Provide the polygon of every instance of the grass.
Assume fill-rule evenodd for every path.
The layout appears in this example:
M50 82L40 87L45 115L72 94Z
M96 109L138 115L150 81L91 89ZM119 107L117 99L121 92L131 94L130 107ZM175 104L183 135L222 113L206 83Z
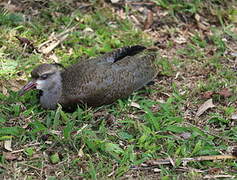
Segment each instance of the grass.
M186 43L176 43L176 38L180 33L183 27L163 27L153 30L161 34L165 32L171 34L171 38L166 40L167 48L160 51L160 75L155 81L155 85L149 86L135 93L126 99L122 99L111 105L94 108L87 107L83 108L78 107L74 113L63 112L60 106L55 111L42 109L39 105L35 92L31 92L22 97L18 96L16 90L22 86L29 76L31 70L38 64L45 62L53 62L53 60L38 54L30 53L23 49L14 36L18 35L33 40L35 45L45 42L53 32L58 33L69 27L75 27L74 32L58 47L54 51L60 62L66 66L75 63L82 58L94 57L101 53L107 52L119 47L137 44L152 46L156 41L154 37L134 26L129 18L122 20L108 8L104 8L92 3L93 8L85 13L75 10L67 3L66 8L59 2L49 2L48 8L38 9L42 12L29 21L25 21L22 14L15 14L5 11L1 11L0 18L0 79L0 177L11 179L113 179L117 178L162 179L201 179L210 175L229 175L229 177L236 177L237 165L235 160L223 160L181 163L181 158L211 155L227 154L229 147L236 145L237 139L236 121L230 117L236 113L236 75L234 58L231 54L236 47L235 42L237 38L234 32L234 16L233 7L219 1L197 1L193 3L189 1L177 1L153 0L167 13L166 17L171 21L178 22L183 26L191 24L190 35L185 36ZM215 13L215 17L209 13L205 18L211 22L215 21L215 26L208 29L208 35L190 22L184 22L179 18L186 13L206 15L205 7L208 3ZM198 109L206 100L202 95L209 91L215 93L211 96L216 107L206 111L199 117L194 116ZM159 158L169 158L176 159L173 166L159 165L155 167L141 168L141 163ZM219 93L224 87L233 94L228 97L224 97ZM10 141L13 152L6 150L6 145Z

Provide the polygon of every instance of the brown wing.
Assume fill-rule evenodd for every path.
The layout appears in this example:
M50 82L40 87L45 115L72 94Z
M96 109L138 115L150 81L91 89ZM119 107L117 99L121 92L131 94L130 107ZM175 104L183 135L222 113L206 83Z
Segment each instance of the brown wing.
M157 73L156 68L154 64L155 58L155 54L144 54L142 55L128 56L116 62L96 64L92 64L88 67L85 63L78 63L77 65L73 66L66 71L62 73L63 81L63 94L66 100L66 101L75 103L78 102L83 102L91 106L98 106L111 103L120 98L125 97L129 95L135 90L140 88L149 82L154 78Z

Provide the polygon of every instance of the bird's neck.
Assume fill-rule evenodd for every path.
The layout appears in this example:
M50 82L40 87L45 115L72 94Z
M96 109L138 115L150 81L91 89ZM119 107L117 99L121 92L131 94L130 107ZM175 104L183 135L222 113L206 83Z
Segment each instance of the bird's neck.
M59 75L55 81L55 82L48 90L44 90L43 93L43 94L40 98L40 102L43 108L50 109L56 109L60 99L62 95L62 83L61 76L59 73Z

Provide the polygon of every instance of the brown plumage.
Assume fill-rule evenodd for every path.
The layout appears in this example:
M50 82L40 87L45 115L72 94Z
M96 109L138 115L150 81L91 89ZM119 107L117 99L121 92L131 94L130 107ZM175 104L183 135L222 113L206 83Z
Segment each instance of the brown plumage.
M40 102L43 107L49 109L55 109L58 102L60 104L65 108L69 108L81 103L83 103L94 107L112 103L118 99L129 96L132 92L142 87L151 81L157 74L157 69L155 63L156 56L154 52L144 51L146 47L140 46L133 46L129 47L124 47L103 55L99 57L81 61L65 69L60 70L59 64L41 64L32 71L32 80L27 85L23 87L20 93L21 94L35 87L43 91L43 94L40 98Z

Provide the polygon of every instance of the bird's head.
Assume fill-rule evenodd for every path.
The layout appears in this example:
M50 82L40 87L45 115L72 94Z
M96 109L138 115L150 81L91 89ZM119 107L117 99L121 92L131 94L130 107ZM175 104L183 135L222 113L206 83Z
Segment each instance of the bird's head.
M42 64L38 66L31 72L31 76L32 80L27 83L19 92L19 95L22 96L26 92L33 89L36 89L44 91L49 91L54 88L56 84L60 81L60 66L63 66L59 64Z

